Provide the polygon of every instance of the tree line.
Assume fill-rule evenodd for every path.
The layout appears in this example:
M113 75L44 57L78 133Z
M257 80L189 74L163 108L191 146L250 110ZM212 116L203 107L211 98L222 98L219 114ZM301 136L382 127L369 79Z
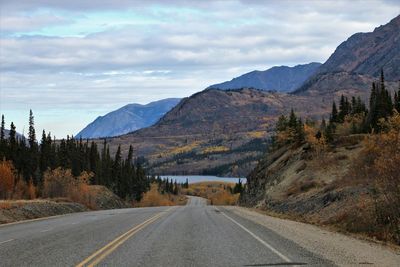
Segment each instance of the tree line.
M149 189L150 183L145 171L139 163L133 159L133 147L130 146L127 157L123 160L122 155L121 147L119 146L113 158L110 154L106 139L99 149L96 143L70 137L57 141L51 135L43 130L40 142L38 142L34 125L34 117L31 109L29 116L29 130L27 138L17 135L15 125L11 121L9 134L7 139L5 135L5 119L3 114L2 117L0 131L0 159L4 159L12 162L18 176L22 177L27 183L31 182L40 190L43 184L44 173L48 170L53 170L59 167L70 170L75 177L79 176L83 172L88 172L92 173L90 184L97 185L103 185L110 189L121 198L131 200L139 201L144 193Z
M390 92L386 87L383 70L381 74L379 81L373 82L369 100L369 109L360 97L351 97L351 99L343 95L341 96L338 107L334 100L328 122L323 118L315 136L319 140L323 138L327 142L332 142L340 127L346 124L350 126L350 134L369 133L378 133L385 129L383 122L393 115L395 111L400 113L400 85L397 92L395 92L393 98ZM304 127L306 125L315 126L315 122L308 120L304 123L300 117L298 117L292 109L289 116L281 115L276 124L276 132L272 139L272 147L277 148L287 144L300 144L304 142L306 137Z

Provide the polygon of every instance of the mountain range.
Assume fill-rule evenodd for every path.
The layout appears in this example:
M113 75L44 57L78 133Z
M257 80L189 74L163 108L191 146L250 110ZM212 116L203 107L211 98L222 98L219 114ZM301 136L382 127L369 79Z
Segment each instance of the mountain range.
M152 126L108 140L111 152L115 152L120 144L123 152L127 153L130 144L134 146L135 156L143 156L148 160L147 166L155 174L189 174L245 175L254 167L266 148L269 136L273 133L275 123L279 115L288 113L292 107L303 118L312 118L319 119L330 112L332 100L338 100L341 94L368 97L372 81L376 81L382 68L387 75L387 87L394 89L399 87L400 71L398 62L399 52L400 17L397 17L386 25L378 27L371 33L358 33L341 44L326 62L298 89L290 93L272 92L253 89L225 90L208 89L183 99L175 107ZM387 57L380 51L385 51L392 56Z
M88 138L111 137L124 134L143 128L147 127L153 124L180 101L180 98L168 98L143 105L139 104L129 104L119 109L109 113L104 116L100 116L82 130L76 135L79 138Z
M324 64L317 69L316 73L307 79L301 87L294 91L294 94L314 96L329 97L343 93L357 94L362 96L366 99L372 82L379 76L383 69L386 81L397 83L400 78L400 15L392 19L388 24L375 28L374 32L362 33L356 33L339 45L335 51Z
M293 67L283 66L276 66L264 71L254 71L244 74L229 81L209 86L208 88L211 88L224 90L231 89L252 88L270 91L285 92L290 92L296 89L304 83L308 78L314 74L321 65L321 63L312 62L314 63L310 63L301 65L297 65Z
M77 134L77 137L88 138L111 137L120 135L147 127L153 124L167 112L178 103L180 99L167 99L149 103L148 105L130 104L96 119ZM224 90L233 89L250 88L273 91L284 92L289 92L297 88L307 79L314 74L317 69L322 63L313 63L299 65L292 67L285 66L273 67L265 71L253 71L245 74L226 82L209 86L208 89L219 89Z

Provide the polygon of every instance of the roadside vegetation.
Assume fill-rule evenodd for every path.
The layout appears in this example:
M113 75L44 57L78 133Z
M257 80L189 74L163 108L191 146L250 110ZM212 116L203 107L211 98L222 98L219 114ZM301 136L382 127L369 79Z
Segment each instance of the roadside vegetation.
M158 183L152 183L149 191L145 193L140 201L133 204L136 207L142 207L165 206L169 206L186 205L187 201L187 197L181 193L180 189L174 192L168 192L161 190Z
M30 110L28 138L17 135L15 125L11 121L9 136L5 137L5 119L2 115L0 134L0 199L27 199L64 197L92 207L90 185L97 185L105 186L123 200L130 201L139 201L149 188L149 179L140 164L133 159L133 150L131 145L126 159L122 159L122 152L120 146L113 158L105 140L102 149L98 149L95 142L76 140L73 137L57 141L50 134L43 131L41 140L37 141L34 123L34 116Z
M182 190L185 195L195 196L202 197L208 200L209 205L237 205L240 193L244 190L244 186L241 181L235 184L236 183L209 181L211 182L201 182L197 183L189 184L187 188L183 188Z
M385 87L383 72L379 81L372 84L368 108L360 98L341 96L338 107L333 101L331 114L327 120L315 121L306 118L304 122L292 111L289 117L281 116L276 126L276 133L273 139L273 144L267 154L266 158L250 177L248 186L241 198L242 203L254 205L262 199L264 209L295 219L329 226L339 230L363 235L400 245L400 94L400 89L392 95Z

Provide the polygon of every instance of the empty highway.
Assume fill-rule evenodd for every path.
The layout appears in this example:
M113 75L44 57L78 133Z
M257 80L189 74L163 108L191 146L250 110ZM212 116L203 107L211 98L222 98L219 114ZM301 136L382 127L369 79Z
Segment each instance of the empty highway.
M88 212L71 214L47 219L0 226L0 266L166 266L299 266L304 265L313 266L333 266L331 262L308 251L265 227L244 218L227 209L213 206L207 206L204 199L192 197L187 206L125 209Z

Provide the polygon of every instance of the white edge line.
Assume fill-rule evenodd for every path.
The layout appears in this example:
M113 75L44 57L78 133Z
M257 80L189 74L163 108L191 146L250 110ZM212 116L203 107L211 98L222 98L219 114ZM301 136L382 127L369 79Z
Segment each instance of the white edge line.
M2 244L15 240L13 239L8 239L10 240L2 241L1 240L0 244Z
M273 247L269 244L253 233L245 227L232 218L227 215L223 212L219 210L221 214L228 218L230 220L241 228L245 231L262 244L273 252L280 257L280 258L289 263L291 262L291 260Z

